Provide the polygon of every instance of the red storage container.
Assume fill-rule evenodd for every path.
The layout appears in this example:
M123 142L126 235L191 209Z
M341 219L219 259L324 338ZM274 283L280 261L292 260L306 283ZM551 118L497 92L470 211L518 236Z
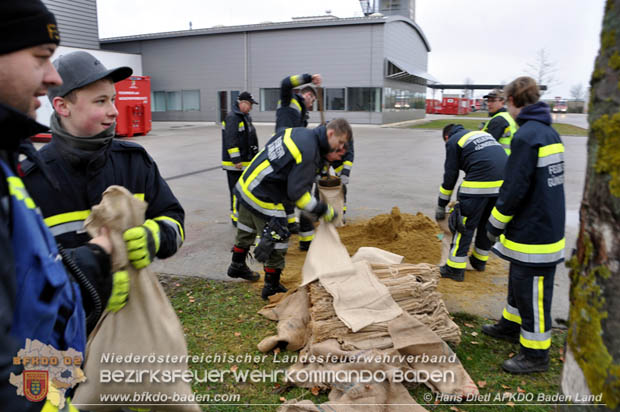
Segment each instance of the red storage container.
M151 130L152 126L151 113L150 80L150 76L130 76L130 77L115 84L117 94L116 99L116 106L119 113L117 119L116 136L124 136L145 135Z

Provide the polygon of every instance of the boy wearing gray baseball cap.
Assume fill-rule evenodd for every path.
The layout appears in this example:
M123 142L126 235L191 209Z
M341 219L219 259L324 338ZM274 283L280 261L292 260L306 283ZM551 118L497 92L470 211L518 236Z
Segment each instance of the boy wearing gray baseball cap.
M39 151L47 172L54 182L51 186L46 179L43 170L35 164L27 161L22 164L25 182L36 188L34 197L57 241L65 247L74 247L89 241L89 236L83 229L83 223L93 206L99 203L103 192L111 185L123 186L148 204L145 224L126 230L124 236L130 261L137 270L146 267L157 257L164 259L176 253L184 239L184 210L159 172L156 164L143 147L137 144L114 139L115 123L118 113L114 103L116 96L114 83L129 77L133 72L128 66L108 70L95 56L83 51L78 51L61 56L53 62L63 81L62 85L49 89L47 94L54 108L50 123L52 140ZM125 304L129 291L128 272L118 272L114 274L112 294L108 305L108 310L118 310ZM92 279L96 285L99 279Z

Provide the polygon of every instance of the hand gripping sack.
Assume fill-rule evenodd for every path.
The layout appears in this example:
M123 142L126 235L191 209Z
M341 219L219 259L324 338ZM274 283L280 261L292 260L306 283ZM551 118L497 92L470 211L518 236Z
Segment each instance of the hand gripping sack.
M130 273L130 289L128 303L119 312L105 312L90 335L87 344L84 371L88 381L79 385L73 399L75 405L85 404L84 409L95 411L118 411L120 407L117 400L115 405L103 405L101 395L118 395L127 394L130 401L123 405L148 404L152 406L142 406L139 410L164 411L200 411L200 407L191 401L193 396L191 386L179 377L185 375L193 377L187 369L187 348L182 327L156 276L147 268L138 271L128 262L123 233L126 229L142 224L147 204L135 198L123 187L111 186L104 193L100 204L93 207L92 212L85 224L90 236L95 236L101 226L108 226L114 247L112 262L113 271L126 270ZM115 382L108 378L116 370L124 371L123 382ZM125 382L128 370L145 371L140 380L138 375L130 376L134 382ZM136 400L134 393L148 393L151 397ZM166 374L177 377L174 381L166 380Z
M333 221L334 226L339 227L344 226L343 220L344 204L344 197L343 186L338 177L332 177L327 180L320 179L318 183L319 194L321 200L332 206L338 215Z

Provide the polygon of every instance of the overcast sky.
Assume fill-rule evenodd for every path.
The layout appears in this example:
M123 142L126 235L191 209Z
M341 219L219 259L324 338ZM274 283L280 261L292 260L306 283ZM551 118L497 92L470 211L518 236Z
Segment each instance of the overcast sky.
M557 96L570 97L570 88L580 83L587 88L600 42L599 38L605 0L416 0L416 23L421 27L431 46L427 71L442 83L463 83L469 78L475 83L498 83L507 82L526 73L527 63L535 63L538 50L544 49L556 68L556 83L544 97ZM97 0L100 38L105 38L128 35L188 29L190 20L194 29L223 25L233 25L285 21L297 16L323 15L328 10L337 17L363 16L358 0L230 0L224 1L202 0Z

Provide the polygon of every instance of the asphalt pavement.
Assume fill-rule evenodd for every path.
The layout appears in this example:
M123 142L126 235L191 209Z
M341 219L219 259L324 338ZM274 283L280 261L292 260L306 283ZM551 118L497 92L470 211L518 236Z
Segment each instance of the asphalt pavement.
M161 273L184 276L196 276L220 280L229 280L225 274L231 257L230 251L235 232L230 223L228 207L229 198L225 172L219 168L221 156L221 128L214 123L155 122L150 134L129 139L144 146L156 161L162 174L186 210L186 241L178 253L165 261L156 261L152 268ZM405 213L421 213L434 217L438 188L442 180L444 156L444 146L438 130L391 128L368 125L353 125L355 141L355 160L348 192L348 219L367 218L390 211L396 205ZM566 147L565 158L566 167L565 184L567 207L566 236L568 257L574 247L578 226L578 213L581 200L586 168L586 137L564 136L563 140ZM552 314L554 319L566 319L568 314L568 294L569 282L566 269L562 263L557 270ZM505 294L486 296L486 305L472 305L466 309L444 296L450 310L467 310L489 318L498 318L505 303ZM259 141L262 146L273 133L274 124L256 124ZM570 121L579 123L583 120L576 118ZM572 119L575 115L565 115Z

